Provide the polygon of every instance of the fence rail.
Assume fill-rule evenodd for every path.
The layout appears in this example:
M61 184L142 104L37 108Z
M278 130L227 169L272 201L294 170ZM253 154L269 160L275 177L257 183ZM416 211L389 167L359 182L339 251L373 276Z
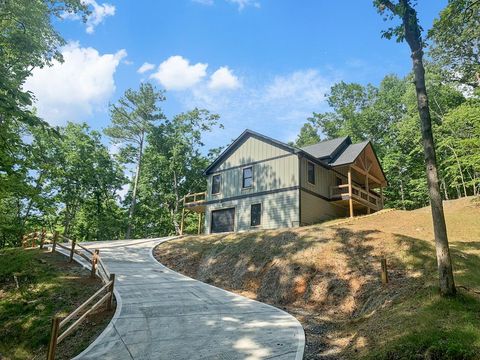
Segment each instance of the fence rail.
M80 244L75 240L55 232L51 234L42 229L41 231L37 231L24 235L22 239L22 247L36 247L38 242L41 249L47 243L52 245L52 253L58 251L57 247L61 248L69 252L69 262L72 262L75 254L79 256L91 264L91 277L93 278L98 275L104 285L89 298L68 315L66 317L62 317L57 314L52 319L52 323L50 339L47 355L47 360L54 360L57 346L61 341L74 332L87 317L105 303L107 310L111 310L113 305L113 295L115 279L115 274L111 274L102 260L98 249L91 250ZM61 333L62 328L70 323L71 324ZM90 258L87 254L91 254Z

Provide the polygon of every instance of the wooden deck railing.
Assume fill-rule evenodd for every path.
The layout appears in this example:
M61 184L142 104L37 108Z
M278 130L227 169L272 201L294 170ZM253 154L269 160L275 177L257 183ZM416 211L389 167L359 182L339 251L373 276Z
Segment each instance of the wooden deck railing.
M44 228L41 232L35 231L24 236L22 240L22 246L25 247L31 246L35 248L38 242L42 249L45 243L50 243L52 246L52 252L56 251L58 247L67 251L69 255L67 261L72 262L75 254L81 257L91 264L91 277L94 278L97 274L103 282L103 286L94 294L67 316L63 318L57 314L53 317L52 322L51 332L47 355L47 360L54 360L57 345L75 330L86 318L86 317L105 303L107 310L111 310L113 303L113 295L115 279L115 274L111 274L102 260L98 249L91 250L82 245L75 240L62 235L55 231L53 234L48 234ZM60 331L70 324L63 332Z
M352 185L352 198L359 200L371 206L374 205L375 209L379 209L380 204L381 200L379 196L370 191L369 192L355 185ZM337 198L341 198L349 195L349 184L342 184L344 185L334 186L330 188L330 197L334 199Z
M206 199L206 192L201 192L199 193L189 194L184 197L184 202L183 200L184 205L195 203L204 202Z

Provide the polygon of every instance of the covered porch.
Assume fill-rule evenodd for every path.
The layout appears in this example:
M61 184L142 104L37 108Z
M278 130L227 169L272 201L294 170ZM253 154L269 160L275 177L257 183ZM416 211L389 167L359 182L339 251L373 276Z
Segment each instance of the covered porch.
M367 214L381 210L384 204L383 190L387 183L383 171L370 143L367 142L352 162L348 164L340 164L333 169L337 174L337 184L330 187L330 200L346 208L350 217Z

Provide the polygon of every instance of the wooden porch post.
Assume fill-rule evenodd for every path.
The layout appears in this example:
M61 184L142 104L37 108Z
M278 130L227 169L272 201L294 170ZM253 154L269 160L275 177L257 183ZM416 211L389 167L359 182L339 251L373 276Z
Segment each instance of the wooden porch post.
M351 167L349 167L348 170L348 182L349 200L349 209L350 217L352 218L354 217L353 208L352 189L352 182Z
M368 200L370 200L369 193L369 188L368 175L369 171L368 169L366 175L365 180L365 184ZM371 213L371 209L370 206L367 206L367 214L369 214Z
M202 212L199 212L198 221L198 235L202 234L201 233L202 223Z
M382 210L384 206L384 201L383 190L383 186L380 186L381 203Z

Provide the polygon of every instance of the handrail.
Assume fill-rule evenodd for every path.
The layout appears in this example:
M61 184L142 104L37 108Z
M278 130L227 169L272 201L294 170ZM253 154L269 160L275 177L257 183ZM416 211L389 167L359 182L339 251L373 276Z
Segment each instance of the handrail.
M49 345L47 355L47 360L54 360L57 345L66 337L72 333L86 318L89 314L98 309L101 305L106 304L108 311L112 308L114 286L115 280L115 274L110 274L100 257L98 248L93 251L79 244L74 240L68 238L55 232L53 238L52 252L56 251L56 245L70 252L69 257L69 261L71 262L75 254L86 260L91 262L91 277L99 276L104 285L72 312L64 318L60 317L57 313L52 319L52 325ZM60 333L61 328L62 328L80 314L80 316L62 333ZM57 242L59 238L69 241L71 247L66 246L66 244ZM108 292L92 305L91 303L105 291ZM91 260L84 252L92 254ZM77 244L82 251L74 248ZM99 263L100 267L96 267Z
M198 193L188 194L184 196L183 203L185 204L189 204L198 202L202 202L206 201L206 197L207 193L205 192L200 192ZM200 197L202 199L197 199ZM192 198L193 198L193 200L189 200Z
M379 202L381 198L374 193L361 188L357 186L352 184L352 196L356 198L367 202L378 207L379 206ZM348 195L348 191L349 185L347 184L343 184L338 186L330 186L330 197L332 198L344 195Z

